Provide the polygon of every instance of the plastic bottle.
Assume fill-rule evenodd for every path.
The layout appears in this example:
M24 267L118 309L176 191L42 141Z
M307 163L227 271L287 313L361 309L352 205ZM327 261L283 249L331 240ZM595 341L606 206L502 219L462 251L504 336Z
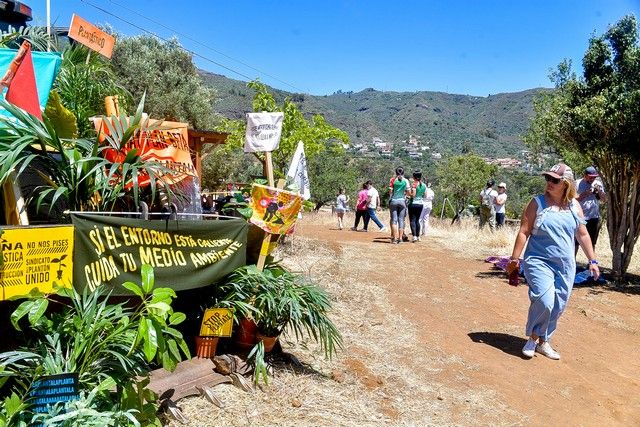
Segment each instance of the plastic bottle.
M517 267L513 269L511 273L508 276L508 281L509 285L514 286L518 286L519 284L519 266L517 266Z

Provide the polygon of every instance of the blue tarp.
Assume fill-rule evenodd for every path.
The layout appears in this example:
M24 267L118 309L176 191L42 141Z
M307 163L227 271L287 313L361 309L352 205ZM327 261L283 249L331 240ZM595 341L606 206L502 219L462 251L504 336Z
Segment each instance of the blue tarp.
M32 51L32 55L34 67L34 71L38 93L39 103L43 111L48 101L50 91L61 64L61 54L56 52L36 52ZM18 50L0 48L0 78L5 74L10 64Z

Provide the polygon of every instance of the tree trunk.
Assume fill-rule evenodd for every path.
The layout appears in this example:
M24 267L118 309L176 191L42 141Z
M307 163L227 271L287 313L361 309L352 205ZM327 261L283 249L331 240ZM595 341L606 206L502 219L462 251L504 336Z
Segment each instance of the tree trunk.
M607 195L607 225L612 253L612 266L614 281L619 284L628 269L640 231L640 164L631 160L622 158L614 153L601 153L597 160Z

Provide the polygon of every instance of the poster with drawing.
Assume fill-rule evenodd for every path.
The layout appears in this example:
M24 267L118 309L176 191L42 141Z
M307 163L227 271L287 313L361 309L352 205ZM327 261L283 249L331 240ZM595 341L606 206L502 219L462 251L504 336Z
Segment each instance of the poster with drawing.
M293 232L293 227L298 217L298 213L302 206L302 196L298 194L280 189L257 184L252 185L250 205L254 212L249 221L267 232L273 234L289 234Z

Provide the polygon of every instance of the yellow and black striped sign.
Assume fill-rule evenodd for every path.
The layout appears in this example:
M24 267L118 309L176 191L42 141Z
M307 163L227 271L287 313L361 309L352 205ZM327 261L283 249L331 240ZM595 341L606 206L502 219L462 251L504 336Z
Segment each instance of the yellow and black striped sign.
M72 279L73 264L72 260L73 246L73 226L52 226L50 227L5 228L0 238L0 247L2 262L0 266L0 300L5 300L17 295L28 294L32 289L36 288L43 292L51 292L53 288L53 283L70 287Z

